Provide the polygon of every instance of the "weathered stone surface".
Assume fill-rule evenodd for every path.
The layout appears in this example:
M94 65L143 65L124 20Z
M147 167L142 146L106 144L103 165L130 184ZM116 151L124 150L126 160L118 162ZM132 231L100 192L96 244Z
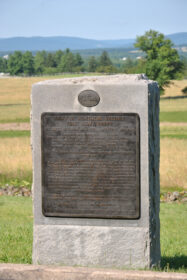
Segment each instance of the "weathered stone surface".
M3 280L37 280L35 279L42 280L102 280L163 280L187 280L187 274L181 273L151 272L153 271L134 271L114 270L90 268L70 267L43 266L12 264L0 264L0 279Z
M148 102L149 126L148 130L149 136L149 204L149 222L150 244L150 262L151 266L153 266L160 261L160 222L159 218L160 204L160 179L159 175L160 153L160 144L159 121L159 104L160 96L158 87L156 83L149 83L148 88L149 93L148 94Z
M72 265L93 266L96 264L102 267L119 267L123 268L128 267L132 267L143 268L148 263L149 253L147 241L149 236L148 229L142 228L107 227L75 226L56 226L44 225L42 226L35 226L34 233L35 238L34 245L34 252L33 259L35 264L45 263L46 264Z
M139 268L150 267L158 264L160 256L159 233L159 174L158 170L159 154L159 149L158 102L159 98L158 87L156 83L149 81L142 75L115 75L113 76L73 78L41 82L33 86L32 97L32 135L33 157L34 174L33 178L34 200L34 233L33 262L43 264L49 263L51 264L62 263L69 266L72 259L74 264L98 266L119 267L126 266ZM41 115L44 113L58 113L72 113L133 113L138 115L140 119L140 149L141 153L140 158L140 219L127 219L68 218L46 217L42 214L41 142ZM97 106L91 107L84 107L79 103L78 98L80 92L86 90L92 90L97 92L100 97L100 101Z

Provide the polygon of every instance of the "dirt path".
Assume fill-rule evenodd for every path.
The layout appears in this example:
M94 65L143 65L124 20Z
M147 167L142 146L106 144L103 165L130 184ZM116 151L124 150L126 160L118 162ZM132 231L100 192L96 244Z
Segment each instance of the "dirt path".
M170 127L174 126L178 126L183 127L185 126L186 127L187 126L187 122L160 122L160 125L161 127L166 126L172 126Z
M4 124L0 124L0 130L30 130L30 123L2 123Z

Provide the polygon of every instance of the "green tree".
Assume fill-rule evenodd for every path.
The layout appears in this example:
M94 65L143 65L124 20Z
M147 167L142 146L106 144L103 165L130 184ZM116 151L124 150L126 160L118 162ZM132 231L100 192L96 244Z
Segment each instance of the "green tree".
M23 55L22 57L22 61L23 73L27 75L35 74L34 73L34 59L32 53L30 51L26 51Z
M104 50L99 58L99 66L111 66L112 64L112 63L107 52L105 51Z
M75 56L75 66L79 66L79 67L83 65L84 62L80 54L78 53L76 53Z
M97 60L96 62L95 56L91 56L88 61L88 71L91 72L95 72L98 65Z
M15 51L14 53L9 56L8 63L8 72L12 75L18 75L22 73L23 73L23 69L22 56L23 58L22 52L18 51Z
M74 65L75 63L74 71L77 72L83 72L84 70L83 64L84 62L80 54L78 53L77 52L74 56Z
M0 59L0 72L6 73L7 71L7 59L2 58L1 56Z
M60 72L74 72L75 63L75 59L73 54L69 51L66 51L66 52L61 58L60 64L59 64L58 68Z
M55 55L51 53L48 53L46 57L46 64L45 62L46 67L55 67L56 66L55 59Z
M163 34L153 30L145 32L145 35L137 37L136 41L135 46L140 49L146 53L146 58L145 71L148 78L152 79L157 81L160 87L162 92L164 86L169 84L171 79L177 79L183 68L183 65L177 52L173 47L172 43L169 39L165 39Z
M55 65L57 68L61 60L61 58L63 55L64 54L62 50L58 50L58 52L57 50L54 56Z
M34 60L34 64L35 72L39 74L43 73L44 72L44 68L46 67L47 54L46 51L40 51L38 52L37 52L35 57Z
M118 71L116 67L112 65L108 65L110 66L99 66L96 68L96 72L103 73L111 74L115 73L119 72Z
M127 57L127 58L124 62L122 69L123 72L126 73L130 73L132 70L133 67L134 69L135 63L130 57Z

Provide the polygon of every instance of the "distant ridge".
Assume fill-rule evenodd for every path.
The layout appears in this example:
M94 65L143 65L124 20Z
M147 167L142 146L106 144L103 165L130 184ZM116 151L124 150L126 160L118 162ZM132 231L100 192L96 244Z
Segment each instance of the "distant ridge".
M0 51L10 51L19 50L23 51L27 50L34 51L38 50L54 51L60 49L65 50L63 49L70 48L71 50L82 49L93 49L102 48L125 47L131 47L135 41L134 39L110 40L96 40L73 37L57 36L55 37L22 37L4 38L0 38Z
M130 39L108 40L95 40L75 37L59 36L53 37L20 37L4 38L0 38L0 51L13 51L17 50L24 51L28 50L33 51L41 51L39 50L54 51L60 49L65 50L63 49L69 48L72 50L98 49L105 48L128 48L133 46L135 39ZM167 35L166 37L172 40L175 46L183 45L187 45L187 32L178 33Z

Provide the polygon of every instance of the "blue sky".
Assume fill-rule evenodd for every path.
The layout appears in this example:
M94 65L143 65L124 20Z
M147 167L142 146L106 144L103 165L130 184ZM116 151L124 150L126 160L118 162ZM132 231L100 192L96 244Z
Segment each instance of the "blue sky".
M0 38L22 36L71 36L95 39L113 39L134 38L138 35L142 35L146 31L150 29L154 29L163 33L168 34L187 31L187 0L99 0L0 0Z

